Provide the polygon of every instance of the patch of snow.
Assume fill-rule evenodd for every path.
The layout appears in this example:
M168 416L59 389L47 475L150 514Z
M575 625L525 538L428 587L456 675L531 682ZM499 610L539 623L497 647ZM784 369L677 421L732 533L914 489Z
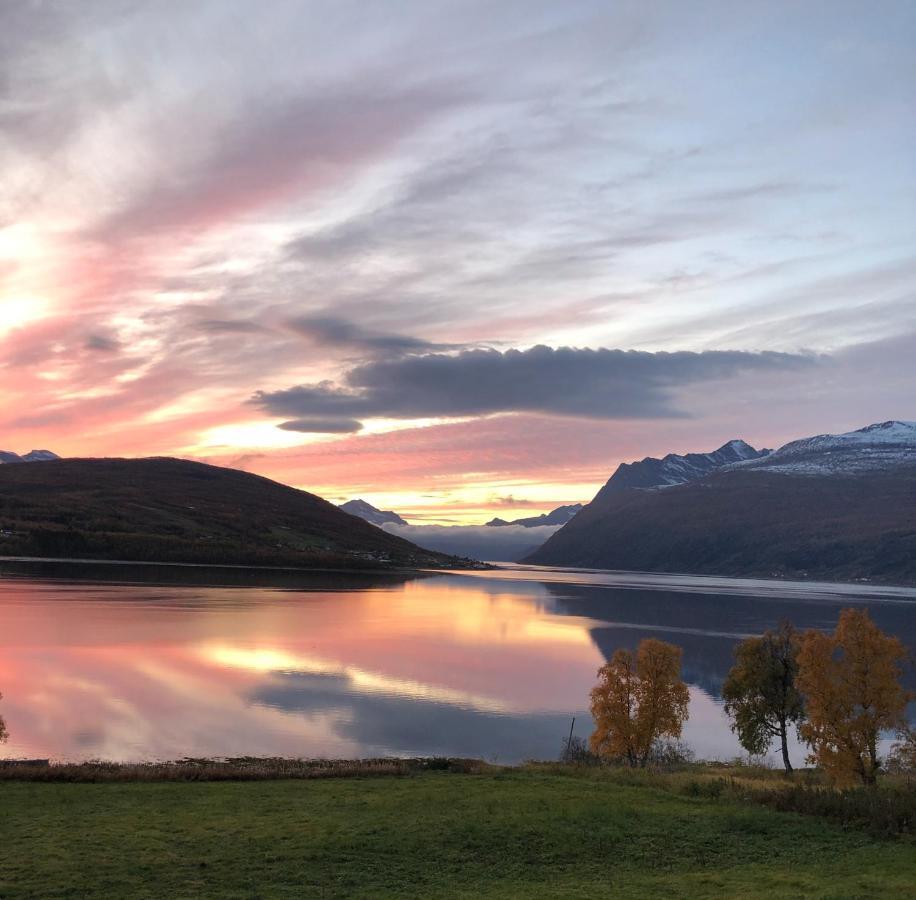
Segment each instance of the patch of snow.
M55 453L45 449L34 449L22 456L23 460L28 462L56 460L61 458Z
M916 422L892 420L867 426L857 430L837 435L823 434L790 442L764 458L743 462L729 468L808 475L838 474L874 471L908 463L916 463Z
M406 521L395 512L380 510L362 499L354 499L339 505L341 510L364 520L379 527L387 523L407 525Z
M621 464L595 499L607 494L629 489L652 489L674 486L697 480L718 469L769 455L769 450L758 451L743 440L733 439L714 451L706 453L669 454L660 459L648 457L638 462Z
M47 461L61 459L58 455L48 450L36 450L32 449L29 453L22 455L9 451L0 450L0 464L8 464L32 462Z

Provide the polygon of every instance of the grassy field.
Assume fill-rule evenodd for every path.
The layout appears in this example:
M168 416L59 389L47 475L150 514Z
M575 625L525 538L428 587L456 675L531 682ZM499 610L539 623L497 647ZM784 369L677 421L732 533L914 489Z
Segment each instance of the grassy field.
M434 772L404 776L234 782L68 784L0 782L0 897L475 897L818 897L829 898L916 897L916 845L910 839L878 840L860 831L845 832L825 820L712 798L691 797L659 783L598 772L570 773L532 768L468 775Z

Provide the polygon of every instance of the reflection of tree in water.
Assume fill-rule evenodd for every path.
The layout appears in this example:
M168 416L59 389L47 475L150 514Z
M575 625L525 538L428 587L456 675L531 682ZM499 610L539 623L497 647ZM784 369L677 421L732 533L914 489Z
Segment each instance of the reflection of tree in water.
M813 628L832 630L836 625L841 610L846 607L867 608L874 622L886 633L899 637L908 648L916 651L916 602L877 601L862 604L853 602L853 598L814 598L808 599L659 590L624 589L605 586L547 583L546 587L555 598L554 613L587 617L596 623L589 631L591 639L607 661L619 647L635 648L644 637L655 637L683 647L683 679L701 688L714 697L720 698L723 681L734 662L733 648L741 639L777 627L781 620L788 619L799 630ZM916 666L905 670L903 681L907 688L916 688Z

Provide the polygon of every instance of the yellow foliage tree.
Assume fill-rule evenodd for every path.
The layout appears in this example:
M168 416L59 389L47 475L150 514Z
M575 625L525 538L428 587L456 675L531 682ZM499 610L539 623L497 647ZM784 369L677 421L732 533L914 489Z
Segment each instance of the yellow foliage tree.
M645 766L655 742L662 737L679 738L688 715L689 691L680 676L682 650L678 647L655 639L645 639L640 643L635 656L628 649L618 649L608 663L598 671L599 682L591 692L591 711L597 727L589 739L592 752L605 757L626 759L631 766Z
M916 773L916 728L907 725L898 735L898 742L892 747L891 762L899 769L909 773Z
M834 635L810 630L803 635L798 654L797 686L804 696L807 719L799 728L800 735L812 749L808 760L822 767L835 784L844 785L856 783L874 785L881 763L876 750L881 731L903 729L908 694L901 685L902 663L908 653L899 640L884 633L872 622L867 610L842 610Z

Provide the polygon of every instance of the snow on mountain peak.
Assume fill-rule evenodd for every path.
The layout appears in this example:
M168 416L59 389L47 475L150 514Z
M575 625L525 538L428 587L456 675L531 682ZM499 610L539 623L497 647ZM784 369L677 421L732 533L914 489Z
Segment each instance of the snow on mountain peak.
M885 422L873 424L857 430L838 435L837 439L874 443L916 443L916 422L896 420L891 420Z
M758 451L741 439L733 439L715 450L707 453L668 454L661 459L648 457L638 462L621 464L595 499L607 494L630 488L655 489L673 486L697 480L717 469L760 458L769 454L769 450Z
M371 524L379 526L388 523L407 525L406 521L396 513L392 511L380 510L362 499L354 499L340 504L339 508L345 512L363 519Z
M763 454L767 454L771 451L766 450L758 451L742 439L733 439L721 447L716 453L725 454L733 454L737 459L742 460L757 459Z
M0 450L0 464L5 464L31 462L46 461L61 459L58 455L48 450L39 450L33 449L28 453L21 455L11 451L6 451Z
M741 468L800 474L837 474L876 470L916 461L916 422L891 420L841 434L822 434L789 442L765 458L745 463Z
M31 462L36 461L47 461L61 459L58 455L51 451L44 449L34 449L22 456L23 460Z

